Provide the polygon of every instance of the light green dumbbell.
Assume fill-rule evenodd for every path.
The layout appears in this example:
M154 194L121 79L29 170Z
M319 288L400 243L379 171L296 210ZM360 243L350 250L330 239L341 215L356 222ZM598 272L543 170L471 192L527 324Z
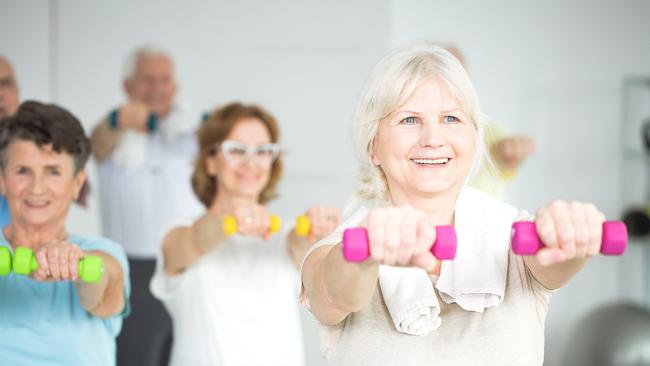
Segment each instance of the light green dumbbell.
M0 274L1 276L5 276L9 274L11 272L12 268L12 260L11 253L8 247L3 246L1 247L0 248Z
M103 261L101 257L97 256L89 255L80 260L78 264L78 270L79 276L84 282L91 283L99 282L101 280L104 270ZM13 269L16 274L28 275L37 270L40 266L34 255L33 251L29 248L25 247L19 247L15 250L13 262Z

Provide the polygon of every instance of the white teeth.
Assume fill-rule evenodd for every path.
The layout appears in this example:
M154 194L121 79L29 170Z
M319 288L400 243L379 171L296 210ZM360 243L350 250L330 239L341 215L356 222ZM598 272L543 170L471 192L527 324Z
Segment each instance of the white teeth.
M410 159L417 164L426 164L430 165L439 164L444 164L448 162L450 158L441 158L437 159Z
M47 204L49 202L45 201L27 201L28 204L32 206L42 206Z

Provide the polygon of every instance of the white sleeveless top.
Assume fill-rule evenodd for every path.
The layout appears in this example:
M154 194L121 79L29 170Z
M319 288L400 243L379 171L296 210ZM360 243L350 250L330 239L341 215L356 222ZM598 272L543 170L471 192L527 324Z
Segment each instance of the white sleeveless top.
M186 269L183 273L173 276L164 272L164 260L159 258L151 284L152 294L164 303L172 318L174 334L170 365L175 366L189 365L198 366L235 366L258 365L281 366L304 366L303 342L297 302L298 286L297 271L286 246L286 234L276 234L266 241L258 237L233 235Z

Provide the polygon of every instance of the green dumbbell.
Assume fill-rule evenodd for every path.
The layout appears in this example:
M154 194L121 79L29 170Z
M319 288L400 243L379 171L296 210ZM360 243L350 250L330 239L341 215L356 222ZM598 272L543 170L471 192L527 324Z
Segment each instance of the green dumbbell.
M1 247L0 248L0 274L1 276L5 276L9 274L11 272L12 268L12 259L10 249L7 247L3 246Z
M104 270L103 261L101 257L97 256L89 255L80 260L78 264L78 270L79 276L85 283L95 283L101 280ZM13 267L15 274L28 275L37 270L40 266L34 255L33 251L29 248L25 247L17 247L14 254Z

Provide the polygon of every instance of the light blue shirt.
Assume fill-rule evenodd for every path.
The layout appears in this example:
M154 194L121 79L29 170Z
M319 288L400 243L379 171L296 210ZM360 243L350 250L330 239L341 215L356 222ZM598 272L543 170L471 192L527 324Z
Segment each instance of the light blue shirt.
M107 239L100 237L83 238L71 234L67 240L78 245L83 251L94 250L102 251L114 257L120 264L124 272L125 308L120 314L104 319L93 316L82 307L75 287L72 282L38 282L28 277L12 273L7 276L0 276L0 364L16 366L93 365L116 365L116 344L115 339L121 330L122 320L131 311L128 302L130 291L129 272L127 258L119 245ZM11 247L0 230L0 246Z

